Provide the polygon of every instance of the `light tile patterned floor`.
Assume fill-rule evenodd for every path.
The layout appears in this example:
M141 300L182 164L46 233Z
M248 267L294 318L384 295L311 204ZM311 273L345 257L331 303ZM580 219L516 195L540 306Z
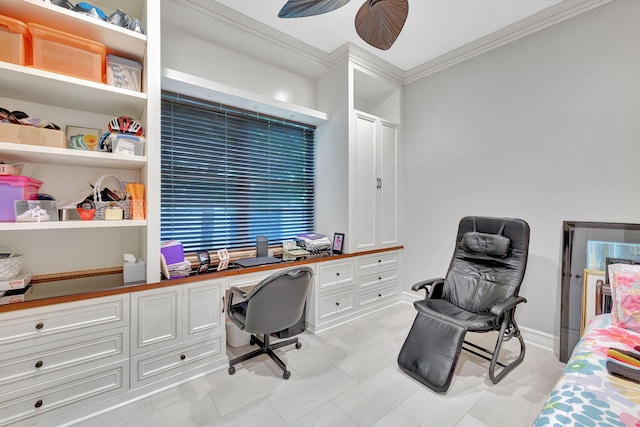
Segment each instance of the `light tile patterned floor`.
M293 346L278 351L292 373L290 380L282 379L280 371L265 355L237 366L237 373L232 376L222 370L86 421L80 425L95 427L139 426L168 427L213 426L366 426L509 427L530 426L564 367L552 352L529 345L524 362L496 386L490 383L487 372L488 362L463 351L451 386L447 394L436 394L402 373L397 366L396 358L415 316L413 305L402 303L315 336L308 333L299 336L304 346L297 351ZM490 347L494 334L473 334L472 340ZM227 349L239 355L250 350L250 346ZM509 341L507 350L518 342Z

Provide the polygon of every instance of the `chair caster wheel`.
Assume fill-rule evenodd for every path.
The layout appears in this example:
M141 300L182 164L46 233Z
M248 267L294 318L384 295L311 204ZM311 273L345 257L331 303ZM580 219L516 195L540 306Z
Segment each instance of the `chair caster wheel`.
M256 343L256 342L253 336L251 336L250 341L249 345L250 344L251 345L255 345Z
M285 370L283 374L283 377L285 380L290 378L291 373L289 372L291 371Z
M295 348L298 349L300 349L302 347L302 343L298 342L295 344Z
M233 375L236 371L235 367L232 366L228 368L228 371L229 375Z

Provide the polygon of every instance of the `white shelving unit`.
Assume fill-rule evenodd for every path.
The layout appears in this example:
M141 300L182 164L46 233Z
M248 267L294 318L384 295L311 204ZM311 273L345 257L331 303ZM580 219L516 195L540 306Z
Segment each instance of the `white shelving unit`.
M11 162L32 164L35 168L34 178L44 181L48 192L59 194L61 198L87 187L87 183L104 174L122 176L146 185L146 203L152 219L113 221L75 221L40 223L0 223L2 234L2 244L19 247L19 252L25 254L25 263L36 275L121 265L122 253L132 251L147 260L149 282L159 281L159 232L159 150L160 130L159 105L160 83L160 13L157 7L147 8L147 0L116 0L91 2L108 14L118 8L125 10L129 15L140 19L149 37L40 0L1 0L0 14L28 23L35 23L99 42L106 46L107 53L138 61L144 65L142 93L30 67L0 61L0 105L11 110L13 104L24 105L25 112L36 110L38 116L46 120L48 113L57 118L54 122L64 130L65 126L101 122L103 131L109 119L119 116L129 116L142 122L147 140L145 156L131 156L20 144L0 140L0 159ZM40 263L35 260L55 256L58 262ZM87 254L101 253L100 259L90 258ZM53 264L60 270L49 271ZM31 246L24 242L38 242ZM82 246L76 242L88 242Z

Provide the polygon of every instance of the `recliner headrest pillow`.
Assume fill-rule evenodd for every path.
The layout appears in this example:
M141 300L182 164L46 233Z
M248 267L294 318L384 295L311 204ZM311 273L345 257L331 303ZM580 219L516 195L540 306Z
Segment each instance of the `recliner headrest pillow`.
M466 232L463 236L461 244L463 249L468 252L495 257L504 258L508 256L511 245L510 239L509 238L499 234L489 234L488 233L475 232Z

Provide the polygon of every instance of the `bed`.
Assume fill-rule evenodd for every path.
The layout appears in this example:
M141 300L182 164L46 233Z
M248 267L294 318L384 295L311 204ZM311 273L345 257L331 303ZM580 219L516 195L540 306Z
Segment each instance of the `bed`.
M576 346L561 377L555 385L533 425L549 427L556 426L627 426L640 427L640 384L608 374L606 364L608 347L633 351L635 346L640 346L640 334L635 332L611 325L611 314L601 314L594 317L589 324L583 336Z

